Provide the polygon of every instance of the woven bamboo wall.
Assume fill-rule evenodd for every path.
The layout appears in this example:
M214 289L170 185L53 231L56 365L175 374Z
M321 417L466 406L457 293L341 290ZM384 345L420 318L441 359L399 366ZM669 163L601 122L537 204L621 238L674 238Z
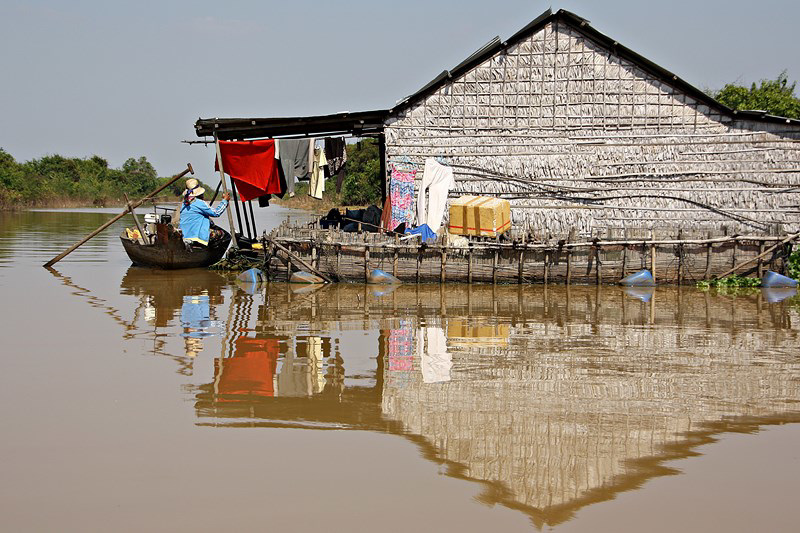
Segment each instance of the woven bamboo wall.
M583 235L603 233L609 228L691 227L718 231L724 226L736 232L770 231L775 224L784 224L784 230L800 230L800 189L789 189L800 185L799 126L732 120L602 46L565 23L551 22L538 32L445 84L435 93L403 110L386 123L387 159L406 156L419 165L419 179L425 157L441 156L454 168L457 184L450 197L466 194L494 195L511 199L515 226L526 225L543 238L565 235L573 226Z

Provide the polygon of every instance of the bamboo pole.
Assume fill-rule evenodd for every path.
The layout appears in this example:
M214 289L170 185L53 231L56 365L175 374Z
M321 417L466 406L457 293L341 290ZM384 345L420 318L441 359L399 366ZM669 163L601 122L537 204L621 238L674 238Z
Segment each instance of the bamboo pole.
M132 206L129 198L126 192L124 196L126 200L126 204L131 215L144 243L145 241L145 233L143 227L142 227L138 218Z
M723 278L729 275L738 270L744 266L760 259L764 257L779 247L791 241L800 237L800 232L794 234L787 237L783 240L769 248L757 256L750 259L739 264L733 268L716 277L717 278Z
M216 156L223 192L225 195L229 194L226 182L222 159L220 146L218 137L216 133L214 133L214 137L216 152ZM235 227L232 213L230 209L227 209L227 217L229 222L230 230L232 235L231 246L234 250L238 249L238 244L237 244Z
M137 207L141 205L150 198L153 197L168 187L188 173L194 174L191 164L187 164L187 169L171 178L167 183L159 187L144 198L128 206L123 212L108 221L79 241L71 246L66 250L43 265L44 267L48 268L55 264L79 247L119 220L127 214L131 208Z
M291 261L293 260L311 272L317 275L327 282L332 283L331 279L321 271L316 269L301 258L279 243L269 237L265 237L265 239L279 250L285 253ZM289 268L288 276L291 274L291 268Z

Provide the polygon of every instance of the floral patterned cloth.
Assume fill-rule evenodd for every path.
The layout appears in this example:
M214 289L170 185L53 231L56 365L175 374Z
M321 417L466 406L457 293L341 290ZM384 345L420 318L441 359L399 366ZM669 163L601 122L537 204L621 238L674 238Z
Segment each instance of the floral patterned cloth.
M391 173L390 182L391 216L390 229L394 229L400 224L405 222L407 227L410 227L414 211L414 185L416 174L416 170L402 170L397 168L393 168Z

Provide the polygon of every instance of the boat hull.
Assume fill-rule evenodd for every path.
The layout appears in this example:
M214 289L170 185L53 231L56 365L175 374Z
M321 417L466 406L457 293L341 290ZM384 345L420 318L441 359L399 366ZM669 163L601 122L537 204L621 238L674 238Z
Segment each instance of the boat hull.
M124 234L120 236L124 249L134 265L165 269L181 269L207 267L216 263L224 256L231 239L230 234L219 228L217 228L223 235L212 240L207 247L193 247L188 250L180 234L167 224L157 224L157 235L156 242L152 244L142 244L129 238Z

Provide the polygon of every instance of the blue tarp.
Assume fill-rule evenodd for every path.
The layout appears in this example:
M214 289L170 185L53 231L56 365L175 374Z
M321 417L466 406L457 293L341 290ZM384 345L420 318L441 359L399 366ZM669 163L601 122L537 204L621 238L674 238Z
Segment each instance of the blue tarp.
M406 235L420 235L422 242L431 242L436 240L436 235L427 224L423 224L415 228L406 230Z

